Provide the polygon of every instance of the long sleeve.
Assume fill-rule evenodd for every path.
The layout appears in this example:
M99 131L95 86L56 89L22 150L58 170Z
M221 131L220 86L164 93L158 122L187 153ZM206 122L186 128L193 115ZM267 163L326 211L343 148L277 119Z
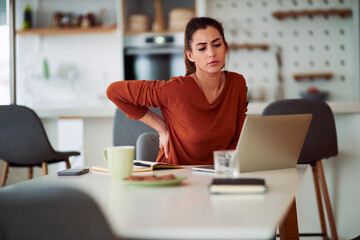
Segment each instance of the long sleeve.
M144 81L120 81L112 83L107 89L107 97L121 110L126 113L129 118L134 119L139 119L143 117L147 112L149 106L156 107L160 107L161 103L159 99L159 92L161 88L164 84L164 81Z

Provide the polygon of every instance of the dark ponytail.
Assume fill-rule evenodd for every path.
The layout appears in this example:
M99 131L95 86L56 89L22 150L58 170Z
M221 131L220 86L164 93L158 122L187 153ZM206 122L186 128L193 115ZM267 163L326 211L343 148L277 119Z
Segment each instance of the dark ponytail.
M228 46L225 40L224 34L224 30L222 24L216 20L212 18L204 17L195 17L190 20L187 25L186 28L184 36L184 54L186 73L185 75L187 76L195 72L196 72L196 67L194 63L189 60L187 56L186 51L192 51L191 47L192 39L193 41L193 36L196 31L200 29L205 29L209 26L213 27L218 30L223 39L226 48L228 48Z

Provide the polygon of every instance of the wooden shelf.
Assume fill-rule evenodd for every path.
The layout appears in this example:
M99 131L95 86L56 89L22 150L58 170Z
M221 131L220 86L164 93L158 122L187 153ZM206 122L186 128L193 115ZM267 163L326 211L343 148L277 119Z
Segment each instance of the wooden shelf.
M287 18L306 17L323 16L327 17L328 16L339 16L342 18L348 17L352 15L352 10L350 9L330 9L322 10L324 9L320 9L316 10L311 10L291 11L277 11L272 13L272 15L276 18L280 20Z
M247 43L243 44L229 44L229 48L235 50L242 50L240 49L248 50L252 50L257 49L265 51L269 50L270 46L267 44L250 44Z
M38 35L42 36L51 35L56 35L77 34L81 34L102 33L108 33L116 31L117 28L115 24L110 26L93 27L87 28L35 28L23 30L18 30L17 29L16 34L21 35Z
M323 72L325 73L298 73L293 75L295 80L298 81L311 80L320 79L324 79L328 81L332 79L333 75L334 74L327 72Z
M129 36L143 34L166 34L164 35L169 34L174 34L179 33L183 34L185 32L181 31L177 31L165 30L163 31L146 31L142 32L136 31L128 31L124 32L125 37L126 36Z

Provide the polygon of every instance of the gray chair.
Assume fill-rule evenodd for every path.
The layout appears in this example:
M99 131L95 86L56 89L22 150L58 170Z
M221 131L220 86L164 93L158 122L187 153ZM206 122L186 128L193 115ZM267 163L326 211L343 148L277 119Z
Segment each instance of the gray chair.
M137 120L129 119L126 114L124 114L120 109L116 109L114 121L113 136L113 146L124 146L128 145L132 146L136 146L136 142L140 135L145 132L156 133L154 129L141 122ZM161 112L159 108L149 108L160 116L162 116ZM135 160L137 157L135 154Z
M0 190L0 240L15 240L19 239L36 240L40 239L65 240L76 240L80 239L95 240L102 239L106 240L115 239L114 235L109 226L102 212L93 199L83 192L72 188L59 185L47 185L43 184L35 185L24 184L20 183L5 187Z
M28 167L28 179L31 179L33 175L33 166L42 166L44 175L48 174L48 164L65 161L67 168L71 167L69 160L69 156L77 156L81 154L75 151L67 152L58 152L53 149L48 139L41 121L35 112L28 107L16 105L2 105L0 108L0 159L5 160L0 186L1 187L5 185L9 169L9 167Z
M51 239L55 240L72 239L115 239L113 234L103 214L98 206L93 199L83 192L67 186L42 184L35 185L19 183L0 189L0 239L7 240L26 239L30 240L34 239Z
M300 236L321 236L324 238L328 238L322 202L322 196L324 201L327 212L327 216L331 232L332 239L338 239L336 227L327 187L327 186L322 163L322 159L324 159L338 155L338 150L336 128L333 114L331 108L323 101L307 99L289 99L287 100L280 100L272 103L265 108L262 115L278 115L311 113L313 116L298 162L300 164L310 164L312 167L313 176L321 226L321 233L300 234Z
M137 160L156 161L157 158L159 153L160 148L159 147L159 134L157 133L153 133L148 132L141 134L137 140L136 145L136 152Z

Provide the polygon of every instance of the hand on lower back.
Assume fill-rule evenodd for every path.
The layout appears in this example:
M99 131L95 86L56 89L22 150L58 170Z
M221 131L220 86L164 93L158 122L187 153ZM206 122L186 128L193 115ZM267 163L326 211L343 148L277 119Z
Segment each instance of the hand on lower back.
M159 146L160 148L164 148L165 157L167 160L169 153L169 135L168 131L163 131L165 132L159 133Z
M159 146L160 148L164 148L165 157L168 158L169 152L169 134L166 123L165 123L164 119L151 110L147 110L149 111L140 119L139 120L144 123L156 130L159 134Z

